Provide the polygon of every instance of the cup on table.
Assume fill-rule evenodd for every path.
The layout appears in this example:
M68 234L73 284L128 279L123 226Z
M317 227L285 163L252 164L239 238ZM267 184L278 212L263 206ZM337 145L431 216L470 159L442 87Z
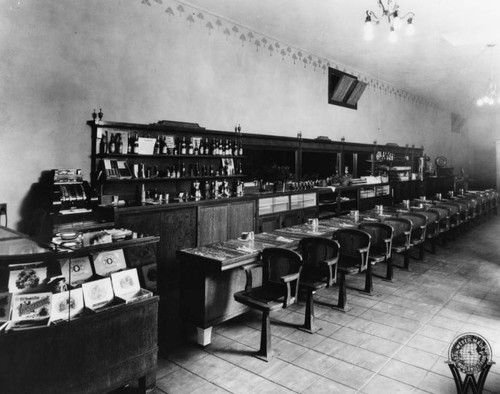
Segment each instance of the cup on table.
M439 202L442 198L442 194L440 193L436 193L436 198Z
M375 208L376 208L376 212L380 214L384 213L383 212L383 205L376 205Z
M453 191L449 191L448 194L450 198L453 198L454 196L454 192Z
M409 208L410 206L410 200L403 200L403 203L404 207Z
M359 220L359 211L357 210L351 210L350 212L350 216L355 220L353 221L358 222Z
M419 199L422 200L426 200L426 196L420 196Z

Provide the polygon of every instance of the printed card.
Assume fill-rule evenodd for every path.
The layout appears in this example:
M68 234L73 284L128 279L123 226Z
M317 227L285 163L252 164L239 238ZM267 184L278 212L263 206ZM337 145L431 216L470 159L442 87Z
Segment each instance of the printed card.
M9 282L8 284L9 292L16 293L32 291L44 283L47 277L47 268L44 263L38 262L40 263L18 264L9 266Z
M12 300L12 319L13 326L32 325L46 325L50 316L51 308L51 301L52 293L45 292L43 293L19 294L14 294Z
M65 320L69 320L74 318L83 312L84 308L83 290L80 288L79 288L59 293L52 295L52 302L51 321Z
M60 260L61 272L69 286L76 287L89 280L93 276L91 263L89 257L84 256L70 259Z
M118 250L108 251L99 253L94 255L94 268L97 275L104 276L108 276L115 272L122 270L127 268L123 251L123 248Z
M115 295L125 300L131 299L138 295L140 291L140 285L136 268L134 268L111 274L111 278Z
M82 286L84 301L86 307L93 310L101 308L112 303L114 298L113 290L111 280L109 277L89 282L83 283Z

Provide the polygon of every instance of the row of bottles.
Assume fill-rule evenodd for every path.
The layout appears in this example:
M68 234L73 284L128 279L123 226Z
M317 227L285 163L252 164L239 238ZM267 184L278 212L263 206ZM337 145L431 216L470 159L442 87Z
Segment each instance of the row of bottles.
M133 165L133 174L135 178L145 179L154 178L174 178L197 177L205 177L224 176L241 175L243 174L242 163L238 161L236 169L234 166L227 164L222 165L219 169L215 169L214 165L199 165L199 163L191 164L187 166L183 162L176 165L168 166L162 169L159 166L147 167L142 163L136 164Z
M187 140L184 136L174 147L172 153L174 155L200 155L223 156L243 156L243 147L241 141L226 139L213 139L210 143L208 138L202 139L194 139L189 136ZM170 154L168 150L167 150L166 154ZM155 152L156 154L156 147Z
M191 189L180 193L176 199L178 201L197 201L211 199L228 198L234 196L240 197L244 195L244 189L243 182L241 181L234 182L233 186L231 187L229 182L225 179L221 181L207 181L201 182L198 180L194 180L191 184ZM159 191L158 188L146 189L143 183L138 190L138 199L142 204L151 203L159 204L160 203L169 203L171 199L170 194L165 191Z
M243 156L243 147L241 141L228 139L212 139L210 142L209 139L185 137L169 143L166 135L162 136L158 135L155 141L152 154L157 155L186 155L225 156ZM99 150L99 154L139 154L139 144L140 140L136 132L134 135L130 134L125 144L120 133L111 133L108 139L108 131L104 131L100 139Z

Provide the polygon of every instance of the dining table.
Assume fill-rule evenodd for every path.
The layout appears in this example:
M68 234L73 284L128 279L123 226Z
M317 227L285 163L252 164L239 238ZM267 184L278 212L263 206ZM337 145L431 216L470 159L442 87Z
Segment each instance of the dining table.
M331 238L336 230L344 228L358 228L362 221L380 221L387 216L395 216L408 211L402 207L384 207L380 210L373 209L357 213L327 218L278 229L270 232L258 233L246 238L240 237L197 247L187 248L177 251L177 255L181 263L181 314L186 322L194 325L197 330L197 342L203 346L210 344L212 327L247 311L248 307L234 301L233 294L245 288L246 284L246 275L241 267L253 264L258 271L261 251L269 247L281 247L297 250L301 239L305 237L324 237ZM262 275L255 271L253 285L258 286Z

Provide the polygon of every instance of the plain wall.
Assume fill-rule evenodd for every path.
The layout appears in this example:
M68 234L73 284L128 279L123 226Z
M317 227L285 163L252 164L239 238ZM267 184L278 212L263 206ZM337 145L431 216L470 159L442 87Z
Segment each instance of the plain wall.
M19 1L6 0L0 9L0 118L0 201L8 204L9 226L23 230L28 210L26 200L43 171L55 168L81 168L88 180L90 168L90 129L86 124L94 108L103 110L104 120L150 124L161 119L194 122L209 129L232 130L240 122L243 132L295 136L300 130L305 138L325 136L338 141L343 135L347 141L384 144L388 142L404 145L423 146L430 157L447 156L450 166L468 168L472 165L468 128L453 134L451 130L451 113L376 80L368 74L358 75L370 83L355 110L327 104L327 72L319 65L335 59L323 59L313 56L310 62L294 61L291 56L254 45L251 39L243 41L240 36L250 30L222 19L220 27L215 16L192 9L179 10L179 3L172 0L101 0L25 0ZM358 73L347 66L346 72ZM272 44L280 42L269 39Z

